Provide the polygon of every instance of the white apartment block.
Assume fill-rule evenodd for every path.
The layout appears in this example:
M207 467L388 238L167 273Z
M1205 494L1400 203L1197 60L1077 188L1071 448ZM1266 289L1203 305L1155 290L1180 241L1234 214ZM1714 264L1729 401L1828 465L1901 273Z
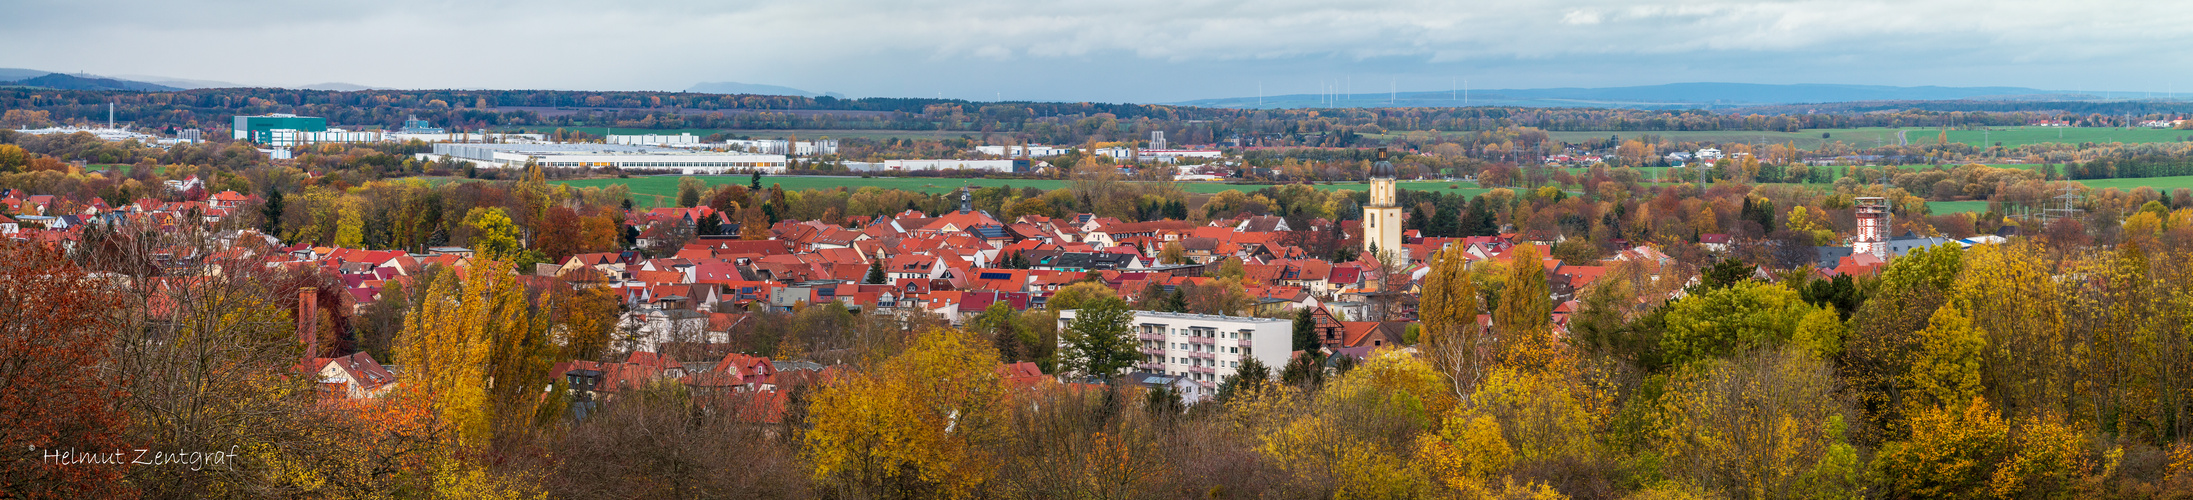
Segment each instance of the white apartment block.
M1286 365L1292 350L1292 320L1279 319L1142 311L1133 311L1129 329L1138 339L1144 362L1135 366L1139 371L1184 376L1208 390L1214 390L1225 378L1233 375L1243 360L1254 357L1275 374ZM1060 311L1059 328L1064 331L1078 311Z

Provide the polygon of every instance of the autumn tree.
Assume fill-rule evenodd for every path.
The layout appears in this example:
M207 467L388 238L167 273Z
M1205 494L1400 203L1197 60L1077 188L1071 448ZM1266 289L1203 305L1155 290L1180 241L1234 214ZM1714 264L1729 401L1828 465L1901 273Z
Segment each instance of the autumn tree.
M1835 393L1837 382L1830 364L1810 352L1790 348L1769 348L1744 353L1731 358L1709 360L1677 376L1660 407L1652 454L1686 482L1750 498L1819 498L1814 493L1842 492L1841 498L1851 498L1863 486L1854 480L1861 471L1841 435L1842 415L1848 411Z
M1205 314L1230 315L1238 316L1246 314L1248 307L1254 303L1255 299L1249 295L1240 280L1232 278L1223 278L1198 285L1183 285L1175 289L1168 299L1167 310Z
M700 203L702 194L706 189L706 184L699 179L686 175L678 180L677 198L678 206L688 208L694 207Z
M1913 391L1906 401L1924 408L1964 404L1980 396L1983 370L1983 354L1988 344L1982 333L1973 327L1972 322L1954 303L1942 305L1931 317L1928 328L1917 333L1917 349L1913 357L1906 384Z
M1456 397L1466 398L1489 371L1492 360L1487 356L1492 350L1478 324L1478 293L1466 269L1467 260L1461 247L1455 246L1434 253L1428 263L1430 269L1422 280L1419 314L1423 329L1420 348L1430 357L1434 367L1449 378Z
M1906 377L1919 344L1918 332L1924 330L1931 315L1949 299L1963 266L1961 249L1955 244L1913 251L1893 261L1882 272L1870 296L1852 316L1850 332L1840 359L1846 380L1865 413L1869 424L1899 435L1908 390Z
M749 207L741 210L740 217L740 238L746 240L763 240L770 238L770 223L767 217L759 207Z
M68 466L42 458L44 454L75 450L80 453L103 453L128 447L124 432L130 423L122 402L123 381L99 372L111 363L106 345L118 323L108 307L123 301L105 280L91 279L84 270L66 259L57 251L26 243L0 241L0 300L12 306L0 308L0 368L0 418L9 423L0 427L0 459L12 464L0 470L0 488L23 497L128 496L132 488L119 481L122 467Z
M422 399L432 413L443 443L433 469L437 487L477 494L504 491L507 487L485 479L479 465L466 458L488 447L498 429L515 429L533 422L548 383L546 372L550 351L538 318L530 312L525 291L505 264L478 260L462 273L442 273L425 289L418 308L407 317L405 330L399 337L396 361L405 367L406 381L402 389Z
M1775 347L1788 343L1802 320L1816 308L1800 300L1797 293L1780 285L1746 280L1727 287L1708 290L1667 305L1666 330L1660 344L1671 363L1680 364L1733 355L1756 348Z
M343 197L336 201L338 216L335 233L332 245L339 248L362 248L364 243L364 218L361 205L365 202L355 197Z
M1159 255L1159 262L1164 264L1175 265L1187 263L1188 259L1185 255L1185 249L1177 242L1166 242Z
M472 237L469 243L479 258L507 263L514 262L524 249L519 238L519 230L502 208L476 207L469 211L462 222L472 230Z
M115 329L109 377L128 382L128 404L135 440L186 450L234 449L239 455L233 466L201 471L158 467L131 468L131 482L153 497L227 496L308 486L314 481L289 475L337 454L322 426L340 418L324 413L315 378L304 374L319 358L337 354L349 318L337 297L344 295L340 282L311 268L266 267L260 257L239 254L210 257L204 264L224 270L220 274L182 279L147 278L130 281L129 293L142 297L143 309L115 315L127 322ZM366 479L326 469L317 476L334 482ZM302 307L305 287L319 307ZM167 243L200 244L204 241L171 240ZM301 326L298 316L311 320Z
M549 498L587 498L640 496L690 498L698 497L807 498L820 494L810 490L809 469L799 459L798 440L786 440L781 433L797 426L757 424L764 403L777 397L764 393L707 394L688 391L676 384L656 384L632 389L555 437L539 441L543 453L514 457L505 469L535 470ZM798 411L801 395L783 399L787 416ZM723 446L726 441L754 444L750 446ZM802 395L811 385L789 390ZM591 457L585 460L571 460L566 457Z
M554 262L562 262L571 256L586 251L588 247L582 238L583 223L581 218L575 210L567 207L550 208L545 223L535 233L535 247L542 251Z
M1938 498L2012 498L2077 497L2091 463L2081 446L2083 438L2076 430L2045 416L2021 421L2006 420L1981 397L1965 403L1925 409L1912 414L1912 440L1885 443L1875 459L1888 496Z
M1434 479L1412 463L1418 437L1440 421L1435 418L1452 410L1457 405L1442 375L1421 358L1388 348L1373 353L1367 362L1329 382L1310 399L1308 411L1295 414L1260 415L1268 410L1257 408L1297 397L1292 389L1268 388L1250 397L1238 397L1227 404L1249 433L1259 436L1258 453L1286 472L1290 487L1303 494L1343 498L1397 498L1429 496L1434 490Z
M1547 276L1538 252L1532 246L1520 246L1512 251L1507 274L1499 295L1499 301L1492 315L1494 324L1493 333L1501 338L1503 349L1501 356L1512 358L1519 355L1530 355L1550 345L1551 296L1548 290Z
M992 480L995 465L985 449L1004 437L1008 406L1003 383L997 374L998 356L974 333L950 329L934 329L921 333L904 352L816 392L807 414L812 426L801 438L815 479L827 486L872 497L928 497L961 498L978 496L981 487Z
M1102 300L1109 299L1117 300L1117 296L1111 288L1095 282L1081 282L1065 286L1056 291L1046 303L1046 308L1056 311L1079 309L1083 308Z
M583 218L578 241L578 247L581 252L598 252L615 251L622 248L622 230L614 217L605 213Z
M30 163L31 154L19 146L12 144L0 144L0 172L15 172L21 170Z

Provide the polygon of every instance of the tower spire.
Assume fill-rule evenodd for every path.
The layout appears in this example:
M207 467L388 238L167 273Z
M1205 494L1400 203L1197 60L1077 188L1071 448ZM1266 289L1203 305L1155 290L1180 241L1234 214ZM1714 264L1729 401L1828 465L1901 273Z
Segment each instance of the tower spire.
M1363 231L1364 239L1362 243L1364 254L1376 260L1384 261L1392 257L1399 257L1401 262L1406 262L1406 249L1403 245L1403 220L1402 211L1396 201L1395 168L1387 158L1387 149L1378 148L1376 159L1368 173L1370 188L1369 204L1364 208Z

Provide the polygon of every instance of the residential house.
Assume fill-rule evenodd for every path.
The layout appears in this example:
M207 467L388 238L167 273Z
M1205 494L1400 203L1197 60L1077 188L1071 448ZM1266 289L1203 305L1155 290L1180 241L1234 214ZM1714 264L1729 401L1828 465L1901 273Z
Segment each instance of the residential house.
M331 358L315 358L317 378L324 397L344 399L367 399L381 397L395 388L398 383L397 377L382 365L376 362L368 353L361 351L346 356Z

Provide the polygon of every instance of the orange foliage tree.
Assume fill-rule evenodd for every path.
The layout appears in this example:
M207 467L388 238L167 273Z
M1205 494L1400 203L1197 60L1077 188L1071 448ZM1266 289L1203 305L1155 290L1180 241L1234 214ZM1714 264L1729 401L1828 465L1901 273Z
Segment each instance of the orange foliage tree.
M8 242L0 244L0 302L9 305L0 309L0 422L0 460L11 464L0 469L0 491L31 498L73 496L94 497L127 495L127 486L116 480L125 469L121 465L67 464L68 459L48 459L58 453L109 454L128 447L120 442L127 418L116 402L122 395L114 380L98 372L109 352L105 343L116 325L109 313L119 295L51 248ZM115 459L125 464L131 459L126 454Z

